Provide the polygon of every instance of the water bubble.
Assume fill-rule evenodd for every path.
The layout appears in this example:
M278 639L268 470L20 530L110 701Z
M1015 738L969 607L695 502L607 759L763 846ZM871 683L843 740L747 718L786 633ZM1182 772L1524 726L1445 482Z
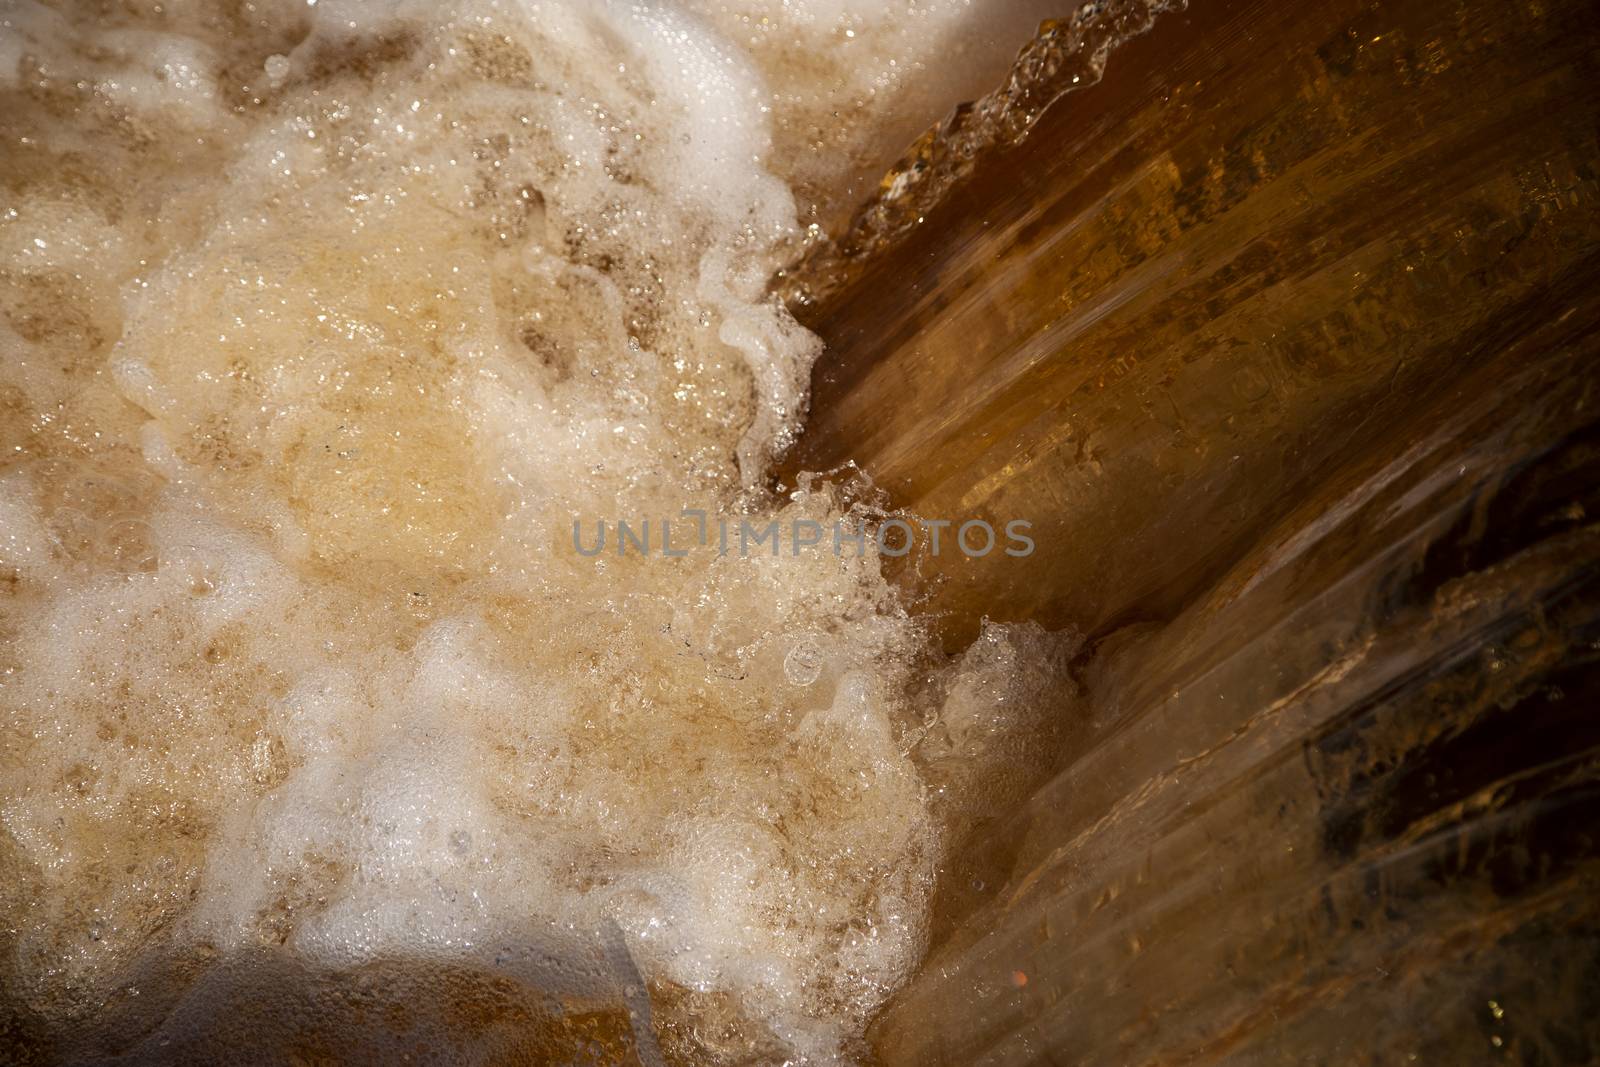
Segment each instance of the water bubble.
M124 519L112 522L105 532L105 542L110 556L120 569L126 572L140 572L154 570L156 565L156 553L152 546L153 532L148 523L139 519Z
M820 676L824 661L822 652L811 638L803 638L792 647L785 657L783 666L785 677L791 684L804 687L813 684Z
M270 83L274 86L281 84L289 74L290 68L290 61L285 55L275 54L266 58L264 65L264 71Z

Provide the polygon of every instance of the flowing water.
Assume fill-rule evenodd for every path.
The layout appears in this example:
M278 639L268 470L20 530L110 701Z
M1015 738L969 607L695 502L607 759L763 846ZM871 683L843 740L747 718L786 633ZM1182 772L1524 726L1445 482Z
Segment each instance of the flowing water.
M214 1017L250 969L344 973L380 962L476 969L571 1002L627 1004L638 1061L660 1062L657 1032L695 1062L833 1062L855 1056L865 1024L919 963L943 845L955 825L1028 777L1049 702L1064 698L1071 636L993 625L964 656L946 660L871 552L833 543L725 553L713 531L742 522L810 530L884 518L868 486L844 477L769 488L768 465L796 436L819 343L768 294L770 281L938 109L994 79L1037 12L962 5L483 3L42 4L17 0L0 9L0 136L5 140L0 345L0 978L9 1035L60 1055L162 1060L197 1041L292 1042L302 1037L287 1006L237 1025ZM624 550L616 523L651 524L652 552ZM482 1027L456 1055L504 1053ZM578 551L608 527L614 539L598 556Z

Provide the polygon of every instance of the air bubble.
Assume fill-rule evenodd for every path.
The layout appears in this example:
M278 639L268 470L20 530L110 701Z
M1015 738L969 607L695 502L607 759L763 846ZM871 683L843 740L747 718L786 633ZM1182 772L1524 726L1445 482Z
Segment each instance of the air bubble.
M808 637L800 639L786 654L783 665L785 676L792 685L804 687L814 684L820 676L824 665L824 656L814 640Z
M266 58L264 62L264 72L270 84L274 87L281 85L290 72L291 63L287 56L275 54Z

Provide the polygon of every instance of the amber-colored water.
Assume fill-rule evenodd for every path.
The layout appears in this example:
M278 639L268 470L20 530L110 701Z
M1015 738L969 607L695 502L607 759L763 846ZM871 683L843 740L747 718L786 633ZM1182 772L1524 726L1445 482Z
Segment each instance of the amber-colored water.
M802 468L854 458L911 509L1037 516L1043 550L1017 567L967 559L926 560L901 576L942 610L945 642L959 648L985 617L1081 626L1090 640L1075 669L1084 686L1051 783L976 834L942 884L931 957L873 1030L885 1062L908 1064L1582 1062L1597 1056L1595 842L1597 746L1589 714L1596 692L1595 371L1600 322L1600 27L1589 4L1274 4L1197 0L1114 53L1100 84L1062 98L1018 145L982 157L944 199L888 243L874 244L892 203L866 215L865 255L842 265L814 256L819 299L794 306L829 345L815 372L813 417L791 463Z

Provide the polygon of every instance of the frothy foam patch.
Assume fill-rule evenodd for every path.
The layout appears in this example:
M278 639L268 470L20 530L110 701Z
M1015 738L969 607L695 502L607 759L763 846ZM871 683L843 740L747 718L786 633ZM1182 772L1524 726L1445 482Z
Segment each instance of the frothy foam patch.
M553 990L651 989L657 1031L698 1035L697 1061L840 1060L919 961L942 840L966 800L988 797L1064 671L1061 640L993 627L965 660L945 664L870 555L579 557L568 540L572 522L699 511L832 524L854 506L841 490L812 483L775 502L760 489L768 462L798 431L815 340L763 292L803 232L790 182L828 170L796 148L795 125L847 92L826 71L803 73L818 34L872 42L877 62L921 63L895 18L831 4L727 9L575 3L433 5L340 0L224 9L201 3L71 17L23 0L6 9L0 63L10 200L0 224L6 327L0 334L0 713L4 722L0 905L6 1008L94 1050L97 1020L156 959L240 959L267 947L325 968L417 957L504 967L532 951L575 964L537 972ZM731 1003L727 1043L673 1004ZM870 140L872 109L860 104L846 122L853 142ZM750 13L793 34L743 33ZM966 9L935 5L949 31ZM202 968L187 1009L210 996Z

